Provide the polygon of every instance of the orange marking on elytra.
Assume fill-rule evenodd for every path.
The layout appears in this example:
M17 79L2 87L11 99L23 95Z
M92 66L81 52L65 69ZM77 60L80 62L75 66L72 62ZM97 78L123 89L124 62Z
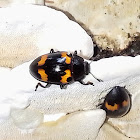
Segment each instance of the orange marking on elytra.
M48 75L46 74L44 69L38 69L38 73L40 74L41 78L41 80L46 81L48 81Z
M38 66L40 66L44 65L46 60L48 56L47 55L43 55L42 57L41 55L41 59L38 63Z
M71 57L68 56L66 52L62 52L61 56L62 54L62 57L65 57L66 58L66 62L65 60L66 64L70 64L71 62Z
M107 103L106 101L105 106L108 110L113 111L118 110L119 106L118 104L114 104L114 106L108 104L108 101Z
M67 78L71 77L71 71L69 70L65 70L65 73L67 73L63 76L61 76L61 81L60 79L61 83L68 83L67 80Z
M124 100L122 104L123 106L127 106L128 105L128 101Z

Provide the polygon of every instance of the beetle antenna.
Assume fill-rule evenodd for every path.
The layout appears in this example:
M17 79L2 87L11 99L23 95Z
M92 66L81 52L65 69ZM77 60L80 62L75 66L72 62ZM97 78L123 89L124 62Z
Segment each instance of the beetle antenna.
M90 73L97 81L102 82L104 81L100 79L99 79L94 75L90 72Z
M94 75L90 72L89 72L97 81L102 82L104 81L100 79L99 79ZM92 61L88 64L90 65L93 61Z

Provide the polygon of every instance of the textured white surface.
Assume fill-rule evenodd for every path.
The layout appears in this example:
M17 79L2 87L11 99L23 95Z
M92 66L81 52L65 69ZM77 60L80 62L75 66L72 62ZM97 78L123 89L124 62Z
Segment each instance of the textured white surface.
M43 113L39 112L35 110L26 109L22 110L19 109L15 110L17 109L11 111L11 116L15 125L19 128L25 130L23 129L27 130L34 129L38 127L43 121L44 120L44 116Z
M38 128L35 129L35 131L29 130L19 130L15 125L12 120L12 119L7 120L6 122L1 125L0 130L0 139L3 140L6 138L8 140L53 140L94 140L97 136L99 130L105 119L105 112L102 110L92 110L94 111L89 111L75 112L77 113L70 114L65 117L63 117L57 121L56 122L54 121L41 124Z
M90 63L91 73L97 77L99 79L106 80L104 81L110 80L115 78L124 77L140 73L140 67L139 63L140 61L140 57L139 55L135 57L125 56L116 56L109 58L103 59L96 61L90 62L92 61L87 61ZM93 76L89 74L85 79L84 81L91 81L95 83L98 82L97 80L93 79Z
M92 40L84 30L76 23L68 19L62 12L58 12L52 9L45 6L27 5L22 5L18 6L14 6L6 8L0 8L0 33L1 31L0 38L0 66L9 67L14 67L26 61L28 61L38 56L39 55L48 53L52 48L55 50L66 50L70 52L74 52L77 48L78 54L88 59L93 55L93 44Z
M0 0L0 7L6 7L14 5L28 4L44 5L44 0Z
M128 137L118 131L113 127L110 125L106 123L105 123L100 130L99 134L98 132L98 138L97 136L96 140L114 140L112 139L117 140L140 140L138 139L140 138L136 139L132 137Z
M139 16L140 10L140 1L138 0L108 0L46 0L45 3L47 6L51 6L67 12L71 14L78 22L82 23L83 27L86 27L93 35L93 37L97 44L103 48L103 49L107 49L108 48L115 51L116 50L121 50L127 47L129 43L129 42L134 41L133 40L136 34L137 37L137 32L139 35L140 29L140 20Z
M97 77L105 81L103 82L97 82L91 75L87 76L85 80L90 81L94 81L95 86L87 85L89 86L84 86L77 82L67 86L67 89L61 90L58 85L53 85L49 88L44 89L40 87L38 88L37 92L34 91L35 87L38 82L29 74L29 66L30 62L25 63L25 61L33 59L29 55L31 51L34 59L34 54L38 55L45 51L50 49L49 46L40 47L48 42L45 40L46 32L41 38L39 42L37 38L31 42L29 32L33 32L38 34L38 29L30 26L35 22L37 26L41 28L46 16L46 12L43 17L37 14L35 18L33 12L39 12L34 9L46 9L47 7L27 6L26 8L20 7L13 8L10 13L14 17L9 16L5 18L2 14L2 21L9 21L8 26L8 30L4 30L5 38L1 38L1 44L0 48L1 56L1 62L9 67L10 66L15 66L24 63L11 70L6 68L0 68L0 86L1 84L0 93L0 140L40 140L95 140L110 140L114 139L123 140L133 140L140 139L139 128L140 130L140 116L139 103L140 87L139 56L135 57L116 57L105 59L91 63L91 72ZM97 110L97 105L102 102L99 100L103 97L116 85L125 86L132 96L132 107L129 113L122 118L116 119L110 119L103 125L106 115L103 110ZM71 113L55 121L46 122L45 117L43 121L44 115L53 115L58 113ZM59 24L54 23L55 18L48 21L52 26L48 27L49 32L48 37L54 25L60 27L61 21L57 20ZM24 11L20 16L16 15L18 10L25 11L30 22L30 24L23 19ZM82 48L86 58L93 48L89 45L92 49L86 47ZM57 40L56 49L64 49L69 51L69 47L59 48L59 44L63 43L63 38L61 41L54 38ZM38 42L41 44L39 49L35 51L34 45L31 44ZM81 49L79 46L70 46L71 51ZM76 34L78 26L76 24L75 34L74 38L81 34ZM56 37L62 31L61 26L56 34ZM9 15L9 9L1 9ZM4 22L0 26L1 29L6 28ZM79 36L81 42L89 37L86 38ZM17 19L13 22L13 17L19 19L21 20L16 23ZM56 11L47 8L49 10L55 15ZM32 12L27 14L28 7ZM59 16L60 20L63 20L63 17ZM70 21L64 15L64 19ZM70 26L70 32L74 29ZM62 14L59 11L57 16ZM49 43L54 43L52 39ZM65 36L61 35L60 39ZM21 35L20 39L18 39L19 35ZM73 43L77 43L75 39ZM16 34L18 37L14 38ZM25 59L23 60L23 53ZM23 38L23 33L25 33ZM79 43L84 44L84 42ZM9 23L12 23L10 26ZM8 65L5 63L8 62Z

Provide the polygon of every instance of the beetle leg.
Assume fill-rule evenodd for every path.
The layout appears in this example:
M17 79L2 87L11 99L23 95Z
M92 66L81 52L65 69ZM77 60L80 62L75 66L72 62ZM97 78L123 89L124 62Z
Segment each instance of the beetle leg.
M50 86L49 82L48 84L47 82L46 86L44 86L40 83L39 82L36 86L35 91L37 91L38 86L41 86L42 88L46 88Z
M60 84L60 88L63 89L67 88L66 87L66 85L62 84Z
M90 73L97 81L102 82L104 81L100 79L99 79L94 75L90 72Z
M50 53L54 53L54 49L52 49L51 48Z
M81 84L86 85L93 85L94 86L92 82L90 82L84 83L83 81L79 81Z

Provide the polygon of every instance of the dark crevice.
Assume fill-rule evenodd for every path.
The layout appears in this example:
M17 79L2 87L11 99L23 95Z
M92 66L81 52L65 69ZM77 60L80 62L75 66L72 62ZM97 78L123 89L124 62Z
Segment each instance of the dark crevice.
M118 51L119 52L114 52L108 49L109 50L103 50L99 48L96 46L94 50L94 54L92 58L91 59L95 61L96 61L103 58L107 58L115 56L130 56L134 57L135 56L140 55L140 36L139 36L135 38L134 41L131 42L126 49Z

